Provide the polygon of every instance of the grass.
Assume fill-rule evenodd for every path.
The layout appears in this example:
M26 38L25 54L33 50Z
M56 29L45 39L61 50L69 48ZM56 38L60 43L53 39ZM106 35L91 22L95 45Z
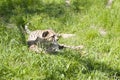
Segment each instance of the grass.
M120 21L119 23L120 15L120 0L115 0L111 8L110 9L104 8L108 0L71 0L71 4L68 8L62 0L8 0L1 0L0 3L0 63L1 61L0 68L0 80L37 80L119 80L120 78L120 63L119 65L120 59ZM60 39L59 43L63 43L69 45L84 45L84 49L80 51L67 50L63 50L62 52L55 55L45 54L36 54L32 52L29 52L27 46L25 42L26 35L24 36L21 32L21 26L27 22L31 23L29 27L31 30L42 29L52 29L57 32L62 33L73 33L77 36L69 39Z

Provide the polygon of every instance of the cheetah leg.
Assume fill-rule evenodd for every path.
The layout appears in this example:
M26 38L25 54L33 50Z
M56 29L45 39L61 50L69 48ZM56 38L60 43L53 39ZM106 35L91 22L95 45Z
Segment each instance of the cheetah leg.
M70 46L63 44L59 44L59 49L68 48L68 49L79 50L83 49L85 47L83 45L75 46Z
M58 34L57 33L58 37L67 38L74 37L76 35L74 34L68 34L60 33L62 34Z

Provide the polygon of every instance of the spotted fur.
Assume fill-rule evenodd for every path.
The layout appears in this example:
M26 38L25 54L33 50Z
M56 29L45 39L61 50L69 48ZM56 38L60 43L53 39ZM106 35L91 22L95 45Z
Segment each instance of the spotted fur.
M53 30L40 30L30 31L27 26L25 26L25 30L28 35L29 35L27 41L29 49L29 50L34 51L38 53L42 52L45 53L51 52L55 52L59 51L59 44L57 42L58 38L56 34Z
M52 30L40 30L30 31L27 26L25 26L25 30L28 35L29 35L27 40L28 46L30 51L34 51L38 53L42 53L40 52L45 53L53 53L58 52L62 49L67 48L74 50L78 50L83 48L83 46L70 46L63 44L58 44L58 37L60 37L67 38L75 35L71 34L57 34Z

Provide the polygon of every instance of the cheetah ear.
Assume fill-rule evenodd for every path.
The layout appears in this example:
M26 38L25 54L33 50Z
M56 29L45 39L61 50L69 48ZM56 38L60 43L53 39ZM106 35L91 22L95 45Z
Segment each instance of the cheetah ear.
M49 33L48 31L44 31L42 35L42 37L46 37Z

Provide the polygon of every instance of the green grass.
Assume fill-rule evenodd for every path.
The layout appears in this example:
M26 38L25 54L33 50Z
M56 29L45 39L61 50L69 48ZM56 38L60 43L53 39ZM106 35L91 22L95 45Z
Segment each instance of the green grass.
M70 7L66 7L64 0L1 0L0 3L0 63L0 80L119 80L120 78L120 19L120 0L115 0L115 1L110 9L105 8L106 6L107 0L71 0L71 4ZM31 30L42 29L52 29L57 32L62 33L73 33L77 36L69 39L60 39L59 43L63 43L69 45L84 45L84 49L80 51L67 50L63 50L62 52L55 55L47 54L36 54L32 52L29 52L27 46L24 42L26 36L22 35L20 26L28 22L31 23L29 27Z

